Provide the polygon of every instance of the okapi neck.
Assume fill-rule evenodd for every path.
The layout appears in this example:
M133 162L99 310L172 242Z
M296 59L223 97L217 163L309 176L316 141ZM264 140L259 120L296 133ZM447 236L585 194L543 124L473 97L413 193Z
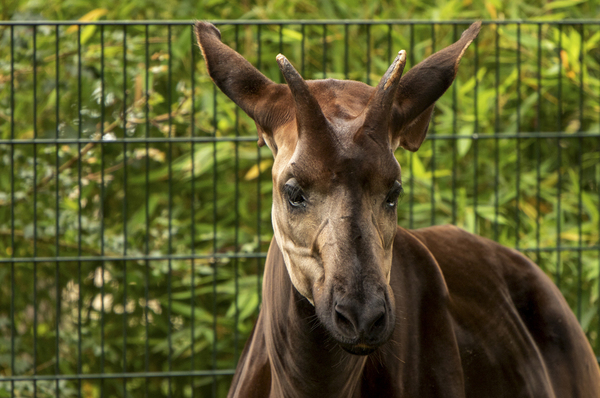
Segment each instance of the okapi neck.
M361 376L368 357L352 355L346 352L334 342L319 322L313 306L293 287L277 244L273 239L268 256L278 256L275 261L266 261L263 285L263 307L260 314L264 317L264 334L271 371L271 397L352 397L360 392Z

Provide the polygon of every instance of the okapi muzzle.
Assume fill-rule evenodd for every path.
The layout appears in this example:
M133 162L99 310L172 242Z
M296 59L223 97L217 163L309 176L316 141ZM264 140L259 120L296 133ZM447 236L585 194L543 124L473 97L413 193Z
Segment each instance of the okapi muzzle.
M240 55L221 42L219 31L210 23L198 22L196 28L197 38L213 81L256 122L260 145L267 144L274 154L272 218L276 240L282 253L291 282L300 294L313 305L319 321L339 344L350 353L366 355L389 339L396 325L394 295L389 284L393 245L397 223L397 200L402 191L400 167L393 155L399 145L414 152L425 138L434 103L454 80L460 58L479 30L480 24L476 23L453 45L435 54L403 76L406 59L406 52L401 50L375 89L360 82L329 80L305 81L287 59L281 53L276 60L287 84L276 84L264 76Z

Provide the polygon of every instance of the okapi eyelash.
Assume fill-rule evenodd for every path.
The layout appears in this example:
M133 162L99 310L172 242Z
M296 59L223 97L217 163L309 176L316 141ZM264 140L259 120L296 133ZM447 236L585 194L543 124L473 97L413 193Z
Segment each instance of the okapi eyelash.
M306 198L303 191L301 187L296 184L290 184L288 183L284 185L283 190L286 196L289 203L292 207L306 207Z
M303 193L302 189L297 185L284 184L284 190L286 194L290 197L294 197L298 195Z

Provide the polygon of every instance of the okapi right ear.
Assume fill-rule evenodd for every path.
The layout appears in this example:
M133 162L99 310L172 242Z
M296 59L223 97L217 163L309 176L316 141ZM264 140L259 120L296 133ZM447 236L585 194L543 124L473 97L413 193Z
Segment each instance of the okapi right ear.
M481 27L481 21L474 23L465 31L457 42L433 54L410 70L400 80L396 94L396 100L393 108L391 124L392 136L392 143L394 149L399 145L406 149L414 152L419 148L426 136L431 116L436 102L449 87L456 76L460 60L467 48L476 39Z
M219 30L211 23L199 21L195 25L195 31L198 43L206 62L209 75L220 90L232 100L256 122L259 136L258 145L263 146L265 141L263 134L271 135L274 129L289 119L289 108L294 106L284 99L289 96L289 90L283 85L276 84L266 77L237 52L221 42L221 35Z

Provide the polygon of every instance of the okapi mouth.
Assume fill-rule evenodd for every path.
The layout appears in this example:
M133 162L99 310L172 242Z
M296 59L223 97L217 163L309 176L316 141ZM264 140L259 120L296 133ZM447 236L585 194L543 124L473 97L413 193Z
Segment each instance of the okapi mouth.
M360 343L355 345L343 344L340 343L340 346L347 352L354 355L364 356L372 353L379 347Z

